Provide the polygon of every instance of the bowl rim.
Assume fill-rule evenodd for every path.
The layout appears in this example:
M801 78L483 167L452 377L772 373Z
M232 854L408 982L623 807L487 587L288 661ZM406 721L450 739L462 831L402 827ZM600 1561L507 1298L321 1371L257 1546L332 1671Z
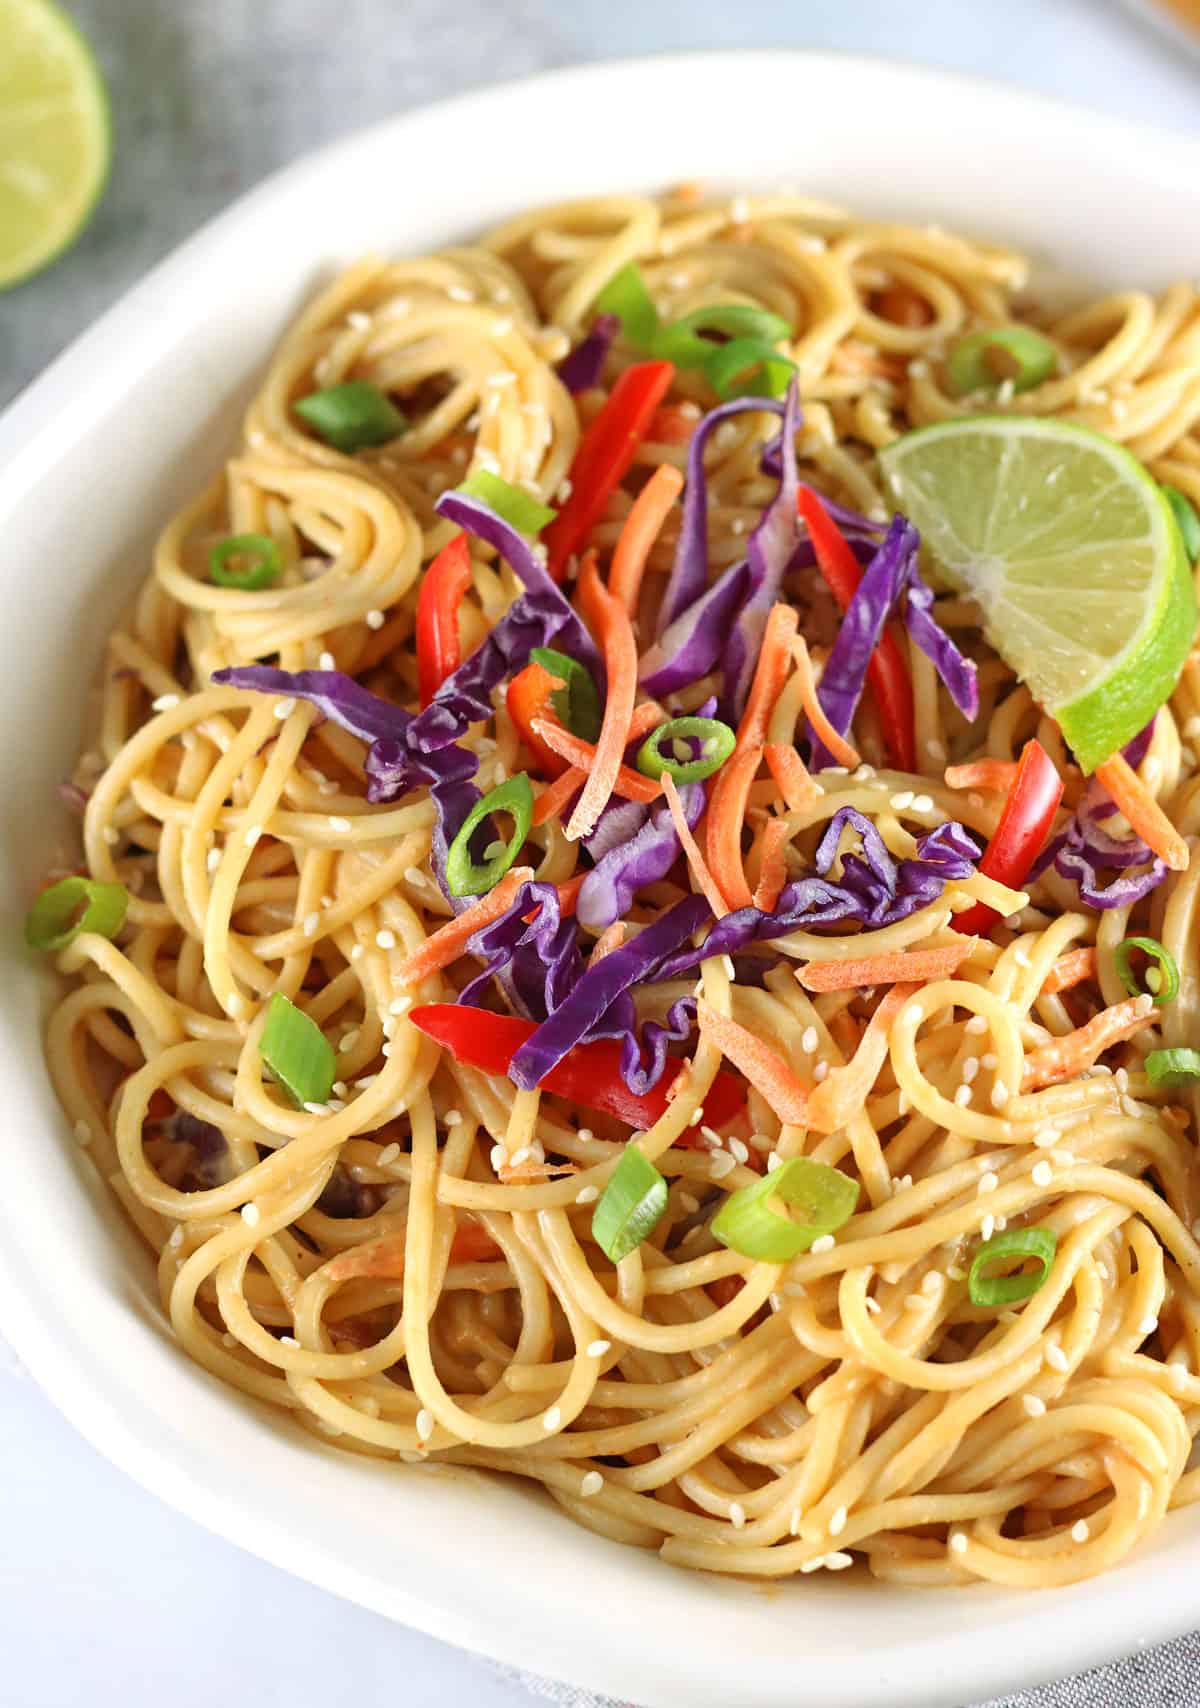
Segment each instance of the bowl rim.
M549 89L591 99L647 72L672 80L715 62L750 80L764 63L842 79L864 74L905 89L913 99L970 98L1053 136L1082 127L1100 146L1132 149L1155 179L1183 184L1200 182L1200 141L990 80L876 57L822 51L749 49L659 54L560 67L410 109L320 147L272 173L210 219L157 264L65 349L0 416L0 516L95 426L122 391L123 350L136 338L141 372L169 351L188 315L172 309L172 287L203 267L235 231L282 194L395 136L418 131L431 115L497 113ZM500 1618L484 1630L419 1578L385 1582L352 1566L296 1527L238 1503L217 1478L184 1465L73 1359L69 1340L48 1331L52 1318L40 1303L37 1274L21 1270L0 1239L0 1328L44 1391L86 1439L143 1487L206 1528L282 1569L393 1619L502 1662L555 1675L667 1708L677 1701L670 1678L633 1682L626 1659L597 1643L580 1664L572 1648L557 1640L532 1653L525 1633ZM1121 1575L1096 1580L1095 1607L1051 1640L1042 1597L1025 1599L1028 1627L1041 1633L1030 1655L1003 1644L1012 1624L980 1637L989 1647L988 1691L1018 1687L1098 1664L1147 1641L1163 1641L1193 1628L1196 1617L1185 1590L1137 1596L1138 1613L1122 1617ZM964 1687L979 1695L980 1670L920 1682L878 1672L837 1705L958 1704ZM757 1675L742 1694L747 1708L783 1700ZM926 1637L904 1664L927 1664L935 1651Z

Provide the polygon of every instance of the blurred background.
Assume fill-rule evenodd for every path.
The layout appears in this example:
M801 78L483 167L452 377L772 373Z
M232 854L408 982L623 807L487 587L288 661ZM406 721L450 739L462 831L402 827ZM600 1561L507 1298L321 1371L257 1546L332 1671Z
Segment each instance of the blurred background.
M68 9L93 44L109 86L115 129L112 177L96 215L76 244L47 271L0 295L0 405L6 401L156 260L265 174L327 140L420 103L572 62L694 47L816 47L917 61L1022 85L1129 118L1194 134L1200 126L1200 56L1163 19L1200 13L1198 0L843 0L408 0L70 0ZM6 1655L0 1700L17 1708L63 1708L120 1694L123 1708L209 1708L212 1703L381 1701L523 1708L541 1688L309 1588L178 1518L96 1456L0 1349L0 1650ZM1193 1641L1047 1698L1038 1693L1038 1708L1083 1708L1120 1703L1197 1705L1200 1643ZM601 148L610 114L589 116L594 145ZM796 124L804 132L804 87L797 87ZM404 1573L404 1537L396 1537L396 1572ZM0 38L0 119L3 113L4 42ZM656 122L687 123L688 114L664 114ZM553 1698L585 1708L582 1697Z

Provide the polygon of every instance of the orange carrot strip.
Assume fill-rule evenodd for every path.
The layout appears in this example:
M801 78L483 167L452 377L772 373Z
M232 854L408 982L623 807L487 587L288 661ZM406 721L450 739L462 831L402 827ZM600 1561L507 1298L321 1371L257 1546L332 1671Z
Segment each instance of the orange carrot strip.
M944 779L948 787L958 790L978 788L1006 792L1012 788L1019 768L1017 762L991 758L984 758L960 765L947 767L944 773Z
M1025 1092L1073 1078L1092 1065L1104 1051L1116 1043L1132 1036L1154 1022L1154 1009L1150 998L1144 995L1125 1000L1102 1010L1082 1027L1037 1049L1026 1058L1021 1089Z
M596 747L548 719L535 719L531 728L556 752L582 770L588 771L595 763ZM624 798L646 802L656 800L662 792L658 781L647 777L622 764L617 771L617 779L612 792Z
M761 761L769 717L787 677L791 643L797 634L798 618L795 609L781 602L773 606L767 621L753 681L738 731L734 754L716 774L710 788L705 830L707 862L722 895L731 909L753 904L742 860L741 837L750 788Z
M768 768L790 811L798 812L806 810L820 797L820 789L808 772L797 750L787 744L770 742L764 746L764 755Z
M1094 976L1098 967L1095 948L1087 947L1064 954L1053 964L1041 987L1041 995L1056 994L1069 989Z
M405 1272L405 1235L392 1235L350 1248L338 1254L325 1265L324 1273L330 1281L340 1282L362 1278L401 1280ZM501 1249L482 1225L472 1220L459 1223L452 1238L449 1263L462 1263L492 1260L502 1256Z
M534 878L533 868L525 866L511 869L490 891L462 913L439 928L404 959L396 976L396 983L412 987L433 973L449 965L464 952L467 941L476 931L498 919L511 904L522 884Z
M674 826L694 880L700 892L705 896L716 918L722 918L728 910L721 893L709 869L699 846L687 822L674 779L665 772L662 779L662 788L670 810Z
M917 984L952 975L977 944L977 938L965 938L943 947L881 955L846 961L816 961L808 964L796 973L797 980L806 989L813 992L868 988L877 985L901 983Z
M859 755L855 748L833 728L819 700L811 659L804 637L797 635L792 644L791 653L802 682L802 705L815 733L837 763L853 769L860 763Z
M609 576L609 590L631 616L635 611L648 556L684 485L684 476L672 465L664 464L658 467L637 498L624 525L613 556Z
M1188 846L1153 796L1119 751L1095 769L1095 775L1134 831L1172 870L1183 871L1187 869L1190 857Z
M535 803L532 822L536 827L553 817L560 816L571 796L584 786L587 776L586 768L573 765L540 794ZM629 741L635 741L665 720L666 712L656 701L647 700L635 707L629 726ZM620 786L613 792L621 793Z
M561 915L566 918L575 914L579 891L587 875L586 871L578 874L572 878L556 885Z
M881 1001L866 1029L851 1061L830 1073L811 1095L809 1105L809 1125L816 1131L831 1133L844 1126L863 1106L887 1055L890 1029L894 1020L917 986L906 984L894 986Z
M763 834L759 878L753 897L753 905L763 912L772 912L787 881L787 868L784 851L792 833L792 827L784 818L772 817L766 823Z
M563 832L568 840L577 841L589 834L611 797L629 737L629 728L636 700L638 669L637 645L628 611L601 582L596 566L595 554L590 552L584 558L578 582L579 599L599 632L608 680L602 726L596 746L595 758L583 792Z
M701 999L697 1006L699 1030L745 1077L760 1094L783 1123L802 1126L808 1125L810 1093L784 1059L758 1036L730 1018L721 1015Z

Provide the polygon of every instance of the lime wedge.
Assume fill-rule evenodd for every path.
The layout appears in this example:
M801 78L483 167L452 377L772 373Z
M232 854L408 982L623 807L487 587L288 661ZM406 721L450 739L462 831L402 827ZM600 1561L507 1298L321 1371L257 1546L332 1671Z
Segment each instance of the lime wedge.
M1157 483L1135 459L1103 435L1056 419L979 416L949 421L912 431L881 452L881 465L898 507L917 527L950 585L972 596L981 608L988 639L1060 728L1086 773L1132 738L1171 694L1197 629L1196 597L1177 523Z
M47 265L79 232L96 204L106 179L110 154L110 126L106 90L90 49L68 16L47 0L0 0L0 290L17 283Z

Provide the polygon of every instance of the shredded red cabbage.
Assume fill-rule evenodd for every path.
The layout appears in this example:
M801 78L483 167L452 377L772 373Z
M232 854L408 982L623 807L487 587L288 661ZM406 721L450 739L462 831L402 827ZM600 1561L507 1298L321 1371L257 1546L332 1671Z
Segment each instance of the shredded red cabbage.
M609 314L596 317L586 338L563 358L557 369L557 375L569 393L576 395L599 385L604 362L621 326L619 316Z
M745 558L724 571L717 581L680 615L642 657L639 671L642 688L656 698L676 691L700 679L715 667L726 639L746 599L750 581L750 564Z
M643 1024L639 1041L636 1012L631 992L625 991L610 1007L600 1022L588 1032L586 1042L608 1038L621 1040L620 1070L625 1083L634 1095L644 1095L657 1084L666 1067L669 1044L688 1039L696 1017L696 999L690 995L679 998L669 1009L664 1024L650 1019Z
M640 830L649 817L650 809L646 804L614 797L603 810L593 830L582 840L590 856L597 864L612 850L631 840Z
M626 915L637 890L666 876L680 855L681 847L669 807L664 802L656 805L633 836L610 847L584 879L577 900L576 914L582 926L600 931ZM704 809L705 791L701 784L688 784L679 789L680 803L690 829L695 827Z
M1075 883L1082 904L1100 911L1134 904L1163 882L1169 869L1138 837L1114 838L1099 823L1116 812L1115 806L1095 782L1088 782L1078 808L1061 831L1050 840L1031 870L1030 879L1038 877L1052 865L1059 875ZM1129 747L1142 743L1142 758L1149 739L1144 730ZM1121 873L1103 884L1102 874Z
M501 976L503 988L526 1018L541 1020L560 1006L583 974L583 966L574 919L564 917L555 885L533 881L523 884L504 915L476 931L467 941L467 951L484 962L484 969L463 990L458 1001L470 1005L479 1005L492 978Z

